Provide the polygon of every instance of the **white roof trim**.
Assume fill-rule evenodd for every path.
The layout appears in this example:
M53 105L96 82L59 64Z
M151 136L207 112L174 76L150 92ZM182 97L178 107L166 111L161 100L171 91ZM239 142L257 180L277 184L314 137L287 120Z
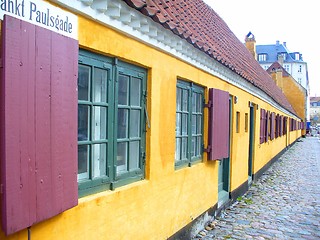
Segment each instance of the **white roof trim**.
M144 15L138 11L132 8L122 1L114 0L51 0L69 9L70 11L78 13L95 21L112 28L169 54L211 74L257 97L283 112L293 117L297 117L281 106L268 95L260 89L256 87L234 72L195 47L186 41Z

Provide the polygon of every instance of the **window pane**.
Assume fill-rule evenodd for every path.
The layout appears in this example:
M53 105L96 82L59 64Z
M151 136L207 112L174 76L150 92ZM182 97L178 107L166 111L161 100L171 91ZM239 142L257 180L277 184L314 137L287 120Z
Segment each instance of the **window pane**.
M122 142L117 144L117 164L116 162L117 168L117 173L120 173L127 172L127 142Z
M195 113L196 112L197 100L197 94L194 92L192 95L192 112Z
M181 159L186 159L188 158L187 153L188 149L187 148L187 138L182 138L181 151Z
M89 163L88 158L89 146L87 145L82 145L78 146L78 180L84 179L88 179L89 177Z
M107 151L106 144L97 144L93 145L93 176L94 178L97 177L105 176L106 174L106 161Z
M182 128L181 126L182 130L182 135L184 135L184 136L188 134L188 114L182 114Z
M129 168L130 170L134 169L138 169L139 167L139 160L140 146L139 141L133 141L135 142L130 142L129 147Z
M80 100L84 100L88 101L89 99L89 88L90 76L90 72L91 68L90 67L79 64L78 71L78 99Z
M183 89L182 96L182 111L188 111L188 90Z
M192 137L191 144L191 157L194 157L195 156L196 148L196 137Z
M94 140L107 139L107 108L105 107L99 107L95 106L94 108L93 115L93 125L94 123L93 130L93 138Z
M128 136L128 110L126 109L118 109L118 125L117 138L120 139L127 138Z
M200 137L197 137L197 141L196 154L197 156L201 155L202 145L202 136L198 136Z
M140 110L131 110L130 113L130 137L140 137Z
M201 94L197 94L197 104L196 111L199 113L203 112L202 111L202 95Z
M176 161L180 161L181 159L181 153L180 155L181 151L181 140L180 138L176 138L176 144L175 157Z
M129 81L129 77L124 75L119 75L118 88L118 104L121 105L128 105L128 93Z
M181 134L181 115L180 113L176 113L176 136L182 135Z
M192 134L196 134L197 132L197 115L192 115Z
M83 105L79 105L78 108L78 141L87 141L89 136L89 106Z
M202 134L202 115L198 115L197 118L197 134Z
M181 91L183 91L179 88L177 88L176 99L176 111L181 111Z
M131 106L140 106L141 99L140 94L141 96L141 79L133 77L131 81L130 96L130 102Z
M95 68L94 71L93 88L94 102L107 102L107 70L99 69L100 68Z

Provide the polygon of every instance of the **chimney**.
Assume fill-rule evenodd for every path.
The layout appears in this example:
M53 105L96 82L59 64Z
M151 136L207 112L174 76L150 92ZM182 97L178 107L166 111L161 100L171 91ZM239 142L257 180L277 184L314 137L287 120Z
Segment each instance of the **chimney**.
M283 42L283 44L286 48L286 42Z
M279 88L283 91L283 73L281 69L280 68L276 69L274 67L270 73L271 76L274 81Z
M256 47L256 43L254 35L250 32L246 35L245 39L245 43L246 47L250 52L254 58L256 60L257 60Z
M282 54L278 54L278 60L277 60L280 65L283 66L284 60L284 56Z
M276 42L276 46L279 46L280 45L280 41L278 39Z

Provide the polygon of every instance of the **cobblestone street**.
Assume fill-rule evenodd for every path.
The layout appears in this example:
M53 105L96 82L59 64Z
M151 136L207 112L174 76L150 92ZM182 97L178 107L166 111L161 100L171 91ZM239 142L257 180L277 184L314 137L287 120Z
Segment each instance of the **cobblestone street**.
M236 202L227 209L222 212L221 216L213 220L206 226L204 230L200 231L195 239L200 239L204 240L213 239L314 239L320 239L320 142L318 138L314 137L302 138L297 142L286 152L282 155L280 159L269 168L258 181L253 183L249 190L243 197L239 197Z

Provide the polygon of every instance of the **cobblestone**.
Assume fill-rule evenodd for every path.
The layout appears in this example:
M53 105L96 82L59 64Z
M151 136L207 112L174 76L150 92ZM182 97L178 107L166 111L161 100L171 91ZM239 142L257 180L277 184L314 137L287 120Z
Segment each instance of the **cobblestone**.
M290 148L262 175L260 179L252 184L246 194L242 197L238 198L236 202L228 208L222 212L220 217L211 220L210 225L214 227L206 233L204 237L197 235L196 239L206 240L211 239L277 239L309 239L311 240L320 239L320 140L315 137L307 137L298 141Z

